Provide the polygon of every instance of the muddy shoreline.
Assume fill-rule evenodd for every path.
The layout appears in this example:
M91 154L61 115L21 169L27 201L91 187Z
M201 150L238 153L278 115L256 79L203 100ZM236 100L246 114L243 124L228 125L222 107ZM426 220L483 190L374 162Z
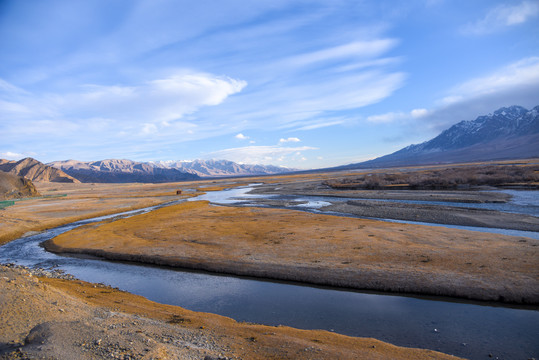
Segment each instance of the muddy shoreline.
M268 195L314 196L340 198L350 198L358 200L349 200L337 201L330 199L326 200L332 205L319 208L323 211L348 214L359 217L381 219L387 219L462 226L495 228L526 231L539 232L539 217L530 215L509 213L491 210L451 206L419 204L397 202L391 200L406 201L429 201L453 203L505 203L511 200L511 195L493 191L495 188L488 188L489 191L417 190L338 190L330 189L317 181L300 186L296 184L263 185L254 188L249 194ZM259 205L281 208L285 208L291 205L301 205L302 202L276 199L254 199L248 200Z
M0 359L73 359L87 360L101 358L126 359L224 359L228 360L245 359L355 359L359 358L380 359L459 359L436 351L400 347L370 338L356 338L318 330L300 330L284 326L275 327L237 322L227 317L190 311L179 307L159 304L138 296L101 284L93 284L78 280L69 280L40 269L30 269L19 266L0 266L0 315Z
M494 303L502 303L508 305L531 306L535 309L539 304L539 293L534 289L522 289L507 291L508 283L500 284L492 284L489 279L480 279L456 277L452 274L428 274L404 272L400 270L394 271L389 271L385 269L330 269L317 267L254 262L240 262L220 261L213 259L209 262L199 258L180 258L176 256L172 259L162 256L156 256L140 254L115 253L101 250L79 249L70 249L59 247L50 241L43 244L46 250L63 256L78 255L89 255L103 260L129 262L141 264L170 267L181 270L203 271L223 275L240 276L263 280L288 281L301 284L359 291L372 291L400 295L433 296L437 297Z
M340 203L335 202L330 206L321 208L322 211L331 211L352 214L361 217L365 217L434 223L463 226L482 227L508 229L526 231L539 232L539 218L529 215L506 213L498 211L433 205L408 204L391 202L369 201L354 200Z
M337 190L333 189L319 181L312 181L298 184L292 183L267 184L258 186L253 189L249 194L284 195L311 196L328 196L344 198L370 199L377 200L406 200L429 201L451 202L462 203L504 203L510 200L511 196L504 193L496 192L497 188L481 188L474 190L365 190Z

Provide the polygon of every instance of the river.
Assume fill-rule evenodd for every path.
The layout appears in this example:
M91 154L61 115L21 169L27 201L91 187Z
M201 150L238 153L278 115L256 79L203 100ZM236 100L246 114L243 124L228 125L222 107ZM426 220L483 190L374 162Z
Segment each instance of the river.
M539 311L521 308L501 307L496 304L460 302L449 299L397 296L389 294L367 293L227 276L126 263L60 256L45 251L38 244L82 224L107 218L101 217L64 226L10 242L0 248L0 263L13 262L31 267L58 268L83 280L104 283L148 298L157 302L181 306L191 310L209 312L231 317L237 320L272 325L286 325L304 329L322 329L352 336L371 337L402 346L431 349L471 359L489 359L489 354L500 359L520 359L539 358ZM222 203L237 201L231 197L247 196L245 188L210 194L214 197L220 196ZM131 216L141 211L134 211L122 216ZM142 211L152 211L152 207Z

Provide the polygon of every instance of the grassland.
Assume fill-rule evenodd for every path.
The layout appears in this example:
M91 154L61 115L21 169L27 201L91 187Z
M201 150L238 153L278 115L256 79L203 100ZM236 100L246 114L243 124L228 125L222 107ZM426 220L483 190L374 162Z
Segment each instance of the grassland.
M217 207L198 201L171 206L129 218L84 226L58 236L45 244L47 249L55 252L92 254L109 259L133 261L232 274L362 289L461 297L470 299L539 304L539 270L536 265L539 249L537 242L531 239L426 226L390 223L277 209Z

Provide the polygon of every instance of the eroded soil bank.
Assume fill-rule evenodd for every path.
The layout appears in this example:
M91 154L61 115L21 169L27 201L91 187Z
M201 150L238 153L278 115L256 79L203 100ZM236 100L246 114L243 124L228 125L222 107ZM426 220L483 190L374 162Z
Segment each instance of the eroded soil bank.
M229 318L211 314L192 312L182 308L154 303L142 297L123 292L103 285L62 279L35 277L27 269L0 266L0 359L94 359L98 358L139 359L380 359L455 359L458 358L433 351L398 347L371 338L354 338L324 331L300 330L282 326L274 327L237 322Z
M348 218L277 209L217 207L198 201L168 207L130 218L88 225L65 233L47 242L46 248L54 252L91 254L110 259L125 260L226 273L350 288L459 297L480 300L535 304L539 304L539 270L536 265L539 254L538 242L532 239L416 225L390 223L379 221Z

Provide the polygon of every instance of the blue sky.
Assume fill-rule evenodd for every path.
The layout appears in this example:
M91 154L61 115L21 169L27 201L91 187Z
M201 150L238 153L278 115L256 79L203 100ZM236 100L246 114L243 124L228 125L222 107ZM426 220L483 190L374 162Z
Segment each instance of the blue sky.
M316 0L174 0L92 0L2 0L0 4L0 158L16 159L31 156L43 162L71 159L87 161L119 157L138 161L161 160L228 159L237 162L271 164L299 168L316 168L362 161L390 153L410 144L424 142L458 121L469 120L513 103L529 108L539 105L539 0L500 1L490 0L412 0L408 1Z

